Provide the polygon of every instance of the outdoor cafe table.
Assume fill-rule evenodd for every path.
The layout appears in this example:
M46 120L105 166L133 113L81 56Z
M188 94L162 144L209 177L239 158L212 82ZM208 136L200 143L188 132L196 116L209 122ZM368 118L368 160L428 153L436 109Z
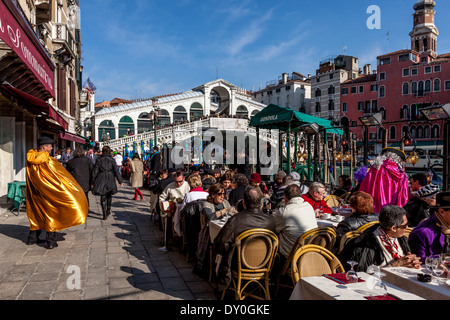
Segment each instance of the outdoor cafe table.
M402 267L391 267L387 268L383 268L382 272L386 274L382 279L399 287L428 300L450 300L450 286L445 283L439 284L434 281L427 283L421 282L417 280L417 275L421 273L430 273L424 268L418 269Z
M324 276L305 277L300 279L295 286L291 295L290 300L368 300L364 297L373 296L378 296L384 294L373 289L374 277L364 272L358 272L358 275L364 282L353 283L349 284L341 284ZM383 280L387 288L387 292L397 297L402 300L424 300L423 298L389 283L383 278Z
M21 188L19 187L27 185L25 181L13 181L15 182L8 183L7 202L7 204L10 199L13 199L14 203L12 208L18 209L19 208L22 197L23 197Z

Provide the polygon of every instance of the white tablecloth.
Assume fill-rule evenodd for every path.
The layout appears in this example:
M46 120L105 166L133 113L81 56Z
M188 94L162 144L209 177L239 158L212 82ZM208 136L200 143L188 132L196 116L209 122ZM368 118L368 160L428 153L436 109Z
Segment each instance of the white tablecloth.
M300 279L296 285L291 295L290 300L366 300L365 296L373 296L382 295L385 293L373 289L374 278L368 274L360 272L357 276L366 281L350 284L340 284L323 276L307 277ZM424 300L424 299L412 293L406 291L385 281L387 287L388 293L392 294L403 300Z
M428 300L450 300L450 286L444 283L439 285L435 281L427 283L421 282L417 280L417 274L422 273L430 273L425 268L419 269L400 267L387 267L382 269L382 272L386 274L386 275L383 279L393 284Z
M316 220L317 220L318 227L322 228L327 227L337 228L336 227L340 223L335 220L331 219L321 219L317 218Z

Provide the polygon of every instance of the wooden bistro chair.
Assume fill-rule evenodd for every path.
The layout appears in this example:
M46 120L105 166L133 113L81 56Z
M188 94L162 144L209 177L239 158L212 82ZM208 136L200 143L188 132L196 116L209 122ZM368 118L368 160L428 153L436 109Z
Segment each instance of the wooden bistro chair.
M326 197L325 198L324 200L330 208L333 207L339 206L342 201L343 200L339 197L334 195L330 195Z
M280 285L284 287L287 286L281 283L281 282L284 277L288 276L292 278L291 270L291 266L292 260L297 250L302 247L306 245L311 244L317 245L327 249L327 250L331 251L334 245L336 238L336 233L334 229L330 227L315 228L306 232L299 237L292 248L289 255L286 260L282 269L279 275L277 275L276 296L278 293ZM287 287L294 289L289 284Z
M303 246L296 251L291 262L292 276L292 280L294 285L303 277L319 276L326 274L340 273L345 272L344 268L338 258L329 250L320 246L310 244Z
M251 229L241 233L236 239L231 253L236 262L232 267L231 271L232 277L230 287L223 291L222 300L223 300L227 291L231 290L235 292L235 300L243 300L247 297L250 297L261 300L270 300L269 283L269 277L278 248L278 236L273 232L266 229ZM263 295L259 295L260 291Z
M411 232L413 229L412 227L407 227L409 228L406 228L404 236L406 236L408 239Z
M350 195L351 197L351 192L348 192L340 196L340 200L342 201L342 199L344 203L348 203L349 201Z
M379 221L371 221L373 222L369 222L361 226L356 230L362 232L363 232L367 229L373 226L374 225L379 224Z
M341 252L347 243L352 239L357 237L361 235L363 233L360 231L356 231L350 231L344 234L341 239L339 245L339 252Z

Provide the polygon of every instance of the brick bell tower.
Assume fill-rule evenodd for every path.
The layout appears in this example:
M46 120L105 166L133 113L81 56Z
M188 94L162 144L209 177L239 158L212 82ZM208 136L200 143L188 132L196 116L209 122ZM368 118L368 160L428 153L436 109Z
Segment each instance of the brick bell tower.
M411 49L419 53L427 53L433 57L437 57L437 37L439 32L435 25L435 11L434 9L436 2L432 0L419 0L414 6L415 13L413 14L414 24L414 29L410 32L411 40Z

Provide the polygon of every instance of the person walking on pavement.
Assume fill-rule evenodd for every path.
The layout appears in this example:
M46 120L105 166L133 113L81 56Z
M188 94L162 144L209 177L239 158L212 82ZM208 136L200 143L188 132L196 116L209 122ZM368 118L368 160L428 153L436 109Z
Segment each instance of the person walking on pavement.
M71 160L73 157L73 153L72 155L71 148L69 147L67 147L64 153L61 154L61 158L59 160L65 168L69 160Z
M98 156L95 152L94 154L94 150L92 148L88 150L88 155L86 157L91 161L94 166L96 162L96 161L98 157Z
M110 147L106 146L102 148L102 155L99 157L93 170L93 184L92 193L95 195L100 195L101 199L100 200L103 216L103 220L106 220L111 213L112 195L116 194L118 190L117 185L115 180L116 178L122 188L123 184L123 181L115 162L111 155L111 151Z
M85 193L87 199L89 204L88 194L92 183L92 178L93 164L91 160L87 156L86 158L86 153L84 149L78 146L73 153L73 159L69 160L66 167L67 171L72 175L82 188Z
M53 139L44 136L38 140L38 149L28 151L26 165L26 183L27 193L26 197L27 215L30 222L30 231L27 242L28 245L36 244L42 229L46 231L46 241L48 249L52 249L58 246L56 239L56 232L85 223L88 212L88 203L84 191L75 179L68 172L59 161L48 154L53 150L53 144L57 143Z
M131 174L130 179L131 187L135 188L135 196L132 200L137 200L139 195L142 202L143 198L143 195L140 189L143 185L143 170L144 172L143 164L138 153L135 153L133 156L131 161L129 161L130 170Z

